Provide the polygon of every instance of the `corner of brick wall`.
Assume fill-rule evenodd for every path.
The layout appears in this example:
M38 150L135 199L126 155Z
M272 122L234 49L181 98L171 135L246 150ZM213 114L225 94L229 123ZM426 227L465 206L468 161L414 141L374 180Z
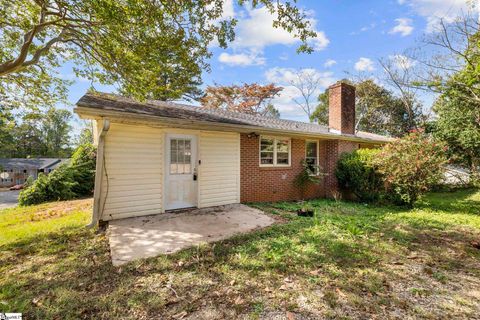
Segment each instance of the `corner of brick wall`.
M347 141L334 140L330 140L326 142L326 163L325 170L327 174L325 181L325 196L329 198L333 198L335 194L340 191L338 186L338 182L335 175L335 170L339 159L341 154L347 152L351 152L355 150L359 147L358 143Z

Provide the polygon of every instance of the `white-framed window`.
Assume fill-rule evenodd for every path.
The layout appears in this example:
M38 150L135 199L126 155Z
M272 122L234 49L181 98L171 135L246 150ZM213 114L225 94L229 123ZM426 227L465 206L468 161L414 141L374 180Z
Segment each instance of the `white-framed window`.
M319 164L319 145L318 140L306 140L305 151L306 149L305 160L308 165L309 165L312 172L315 172L317 167Z
M260 167L289 167L291 162L291 141L289 138L277 137L264 136L260 136Z

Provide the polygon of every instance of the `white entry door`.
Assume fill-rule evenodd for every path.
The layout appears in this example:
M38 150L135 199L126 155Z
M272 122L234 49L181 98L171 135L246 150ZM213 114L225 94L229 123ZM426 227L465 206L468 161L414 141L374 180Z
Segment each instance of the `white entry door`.
M166 155L165 196L165 209L170 210L197 206L197 152L197 138L193 135L171 134L167 134L166 143Z

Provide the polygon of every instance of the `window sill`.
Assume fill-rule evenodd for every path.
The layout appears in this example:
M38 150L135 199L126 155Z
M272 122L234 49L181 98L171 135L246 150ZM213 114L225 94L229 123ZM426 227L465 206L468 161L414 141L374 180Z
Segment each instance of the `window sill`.
M268 171L285 170L290 170L293 168L290 166L260 166L259 169L263 171Z

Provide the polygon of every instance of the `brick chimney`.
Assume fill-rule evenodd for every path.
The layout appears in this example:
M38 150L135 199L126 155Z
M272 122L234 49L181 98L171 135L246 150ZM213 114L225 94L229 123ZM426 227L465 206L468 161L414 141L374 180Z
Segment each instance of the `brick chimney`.
M329 87L329 128L334 131L345 134L355 134L355 87L351 85L342 82L338 82Z

